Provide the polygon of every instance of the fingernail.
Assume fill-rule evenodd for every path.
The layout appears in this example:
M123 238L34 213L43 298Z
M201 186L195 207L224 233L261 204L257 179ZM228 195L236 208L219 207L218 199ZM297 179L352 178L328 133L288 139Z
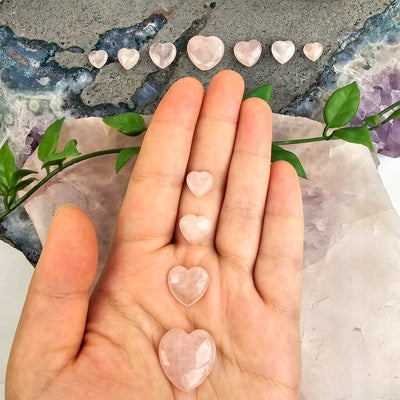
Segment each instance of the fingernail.
M57 216L63 208L68 207L74 207L79 208L74 204L70 203L66 203L66 204L61 205L56 211L54 215L54 218L58 217Z

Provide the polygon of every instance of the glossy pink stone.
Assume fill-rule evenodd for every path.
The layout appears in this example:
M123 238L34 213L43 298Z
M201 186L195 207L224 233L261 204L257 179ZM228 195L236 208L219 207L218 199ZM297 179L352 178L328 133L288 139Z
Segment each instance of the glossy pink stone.
M206 194L211 189L214 180L212 175L206 171L191 171L186 178L186 182L188 186L191 191L195 196L200 197Z
M211 221L205 216L198 216L190 214L186 215L180 219L179 226L182 233L186 240L192 244L197 244L202 242L207 236L210 233L212 225Z
M260 57L262 52L262 48L261 43L257 40L253 39L249 41L241 41L235 44L234 49L234 54L237 60L242 64L248 67L252 66L258 61Z
M129 70L133 68L138 62L140 57L140 53L135 49L122 48L118 51L117 56L120 63L124 69Z
M271 47L271 51L273 56L279 63L284 64L290 60L293 56L295 52L295 46L293 42L289 41L275 41Z
M149 53L150 57L155 65L162 69L166 68L166 67L172 63L176 56L176 46L172 43L168 42L166 43L153 43L149 49Z
M88 56L89 62L96 68L100 68L104 66L107 61L108 57L108 55L106 51L102 50L99 50L95 51L91 51Z
M321 56L323 52L323 48L322 44L318 42L313 42L315 43L307 43L303 48L303 52L307 58L314 62L318 60Z
M202 298L208 288L209 278L207 271L200 267L195 267L188 269L182 266L176 266L169 271L168 278L168 285L171 292L176 299L181 303L186 306L192 305Z
M188 42L187 47L187 51L189 58L195 66L204 71L209 70L216 66L222 58L224 53L224 44L221 39L215 36L210 36L208 37L200 35L196 35L191 38Z
M199 386L206 378L210 373L214 364L216 356L216 348L214 340L209 333L204 330L198 329L189 334L182 330L178 329L172 329L166 333L160 341L159 350L159 359L163 370L168 379L181 391L188 392Z

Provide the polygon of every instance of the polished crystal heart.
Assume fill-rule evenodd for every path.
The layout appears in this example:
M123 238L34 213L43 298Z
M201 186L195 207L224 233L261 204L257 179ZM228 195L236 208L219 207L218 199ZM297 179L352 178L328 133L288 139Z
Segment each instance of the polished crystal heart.
M237 60L245 66L250 67L254 65L259 59L261 55L262 49L261 43L257 40L253 39L249 41L241 41L235 44L234 49L234 54Z
M187 241L193 244L197 244L203 241L211 231L212 223L207 217L203 216L198 216L190 214L181 218L179 223L180 229L183 235Z
M216 358L216 348L215 343L211 335L204 330L199 329L188 334L184 331L179 329L172 329L165 334L161 340L159 346L159 358L162 369L169 380L181 391L188 392L199 386L206 378L210 374Z
M182 266L176 266L169 271L168 276L168 285L171 292L176 299L181 303L186 306L192 305L202 298L208 287L209 279L207 271L200 267L195 267L188 269Z
M191 171L186 178L186 182L188 186L191 191L195 196L200 197L206 194L211 189L214 180L212 175L206 171Z
M224 53L224 45L221 39L215 36L211 36L207 37L200 35L196 35L191 38L188 42L187 47L187 52L190 59L196 67L204 71L209 70L216 66L222 58Z
M279 63L284 64L290 60L293 56L295 52L295 45L290 41L277 41L272 44L271 51L273 56Z
M162 69L166 68L166 67L172 63L176 56L176 48L173 43L167 42L169 43L156 43L152 44L149 50L149 54L151 59L155 65Z
M120 63L126 70L130 70L131 69L136 65L139 60L140 56L138 50L134 49L123 48L118 51L118 59Z
M306 57L312 61L317 61L321 56L323 52L323 48L322 44L318 42L313 42L315 43L308 43L303 47L303 51Z
M99 50L95 51L91 51L88 56L89 62L96 68L100 68L105 65L106 61L107 63L108 56L107 52L103 50Z

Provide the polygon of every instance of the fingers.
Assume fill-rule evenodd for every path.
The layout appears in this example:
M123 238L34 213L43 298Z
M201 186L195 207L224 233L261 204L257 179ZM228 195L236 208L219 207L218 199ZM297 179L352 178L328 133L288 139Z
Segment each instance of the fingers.
M179 207L178 223L183 216L188 214L203 215L210 219L212 223L212 230L204 244L213 244L216 225L224 193L226 178L235 138L238 117L244 89L244 83L242 77L234 71L222 71L214 76L207 89L196 129L189 161L187 171L207 171L213 175L214 183L210 192L203 196L198 198L191 193L186 185L184 186ZM185 241L178 226L176 227L175 242L185 243Z
M294 169L291 165L283 161L279 161L272 164L263 229L262 238L254 272L254 279L257 290L266 303L276 310L283 312L298 319L300 314L301 292L302 259L303 253L303 214L301 193L298 178Z
M243 102L240 112L240 117L235 145L231 161L225 196L220 215L216 240L216 249L222 257L242 268L251 272L255 261L260 241L270 169L271 136L272 128L272 114L269 106L265 101L255 98L251 98Z
M55 374L78 354L81 344L85 328L90 291L96 273L98 252L96 235L90 219L78 208L71 206L66 206L61 208L56 215L50 228L46 242L31 282L14 341L9 363L9 372L19 373L14 368L29 369L35 375L34 371L41 371L40 376L46 379L46 371Z
M150 251L164 246L171 241L175 225L177 211L192 141L193 134L202 102L204 89L200 82L193 78L184 78L177 81L168 91L160 103L153 117L146 133L140 153L136 162L121 210L117 226L114 244L125 242L140 242L147 245Z

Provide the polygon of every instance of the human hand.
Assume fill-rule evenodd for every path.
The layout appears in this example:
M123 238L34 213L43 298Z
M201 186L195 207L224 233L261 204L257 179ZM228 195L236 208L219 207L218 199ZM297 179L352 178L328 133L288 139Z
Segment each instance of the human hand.
M297 399L300 382L300 354L299 325L303 236L303 221L300 189L295 171L288 163L281 161L270 164L271 132L271 110L262 99L252 98L242 101L244 86L242 78L234 71L222 71L211 80L204 98L202 85L194 78L184 78L175 83L163 98L149 126L122 206L108 262L91 299L90 292L97 265L97 243L94 229L88 217L76 207L67 206L60 209L53 221L39 262L33 276L10 356L6 380L6 400L87 400L166 399L282 400ZM163 335L173 327L189 331L200 328L209 332L215 341L217 349L216 362L208 378L194 391L186 393L180 391L169 382L161 369L158 357L158 345ZM167 273L176 264L188 267L200 266L208 271L210 282L208 290L200 301L188 308L180 304L171 294L167 285ZM179 219L186 214L205 215L213 222L213 229L207 240L198 245L191 245L183 237L178 226ZM214 176L214 186L205 197L196 198L184 184L186 174L194 170L207 170Z

